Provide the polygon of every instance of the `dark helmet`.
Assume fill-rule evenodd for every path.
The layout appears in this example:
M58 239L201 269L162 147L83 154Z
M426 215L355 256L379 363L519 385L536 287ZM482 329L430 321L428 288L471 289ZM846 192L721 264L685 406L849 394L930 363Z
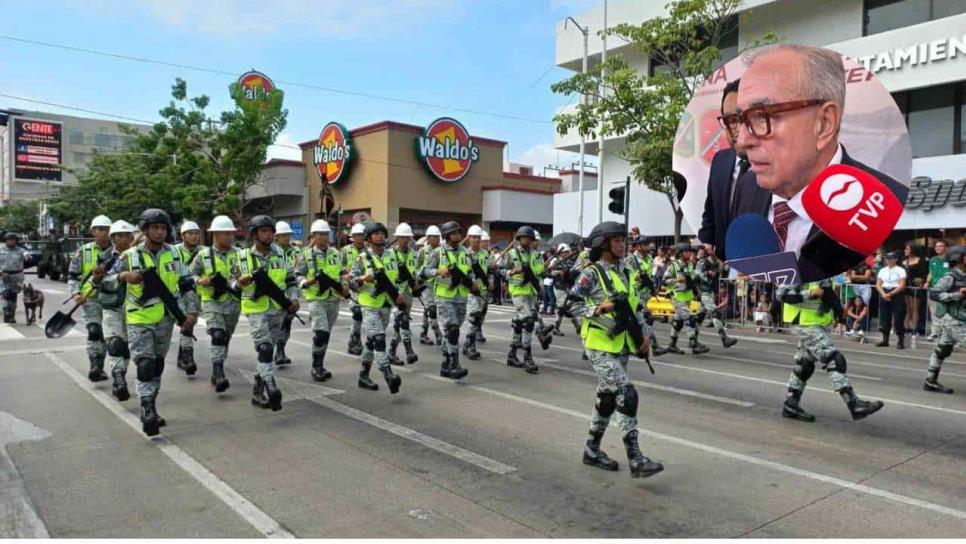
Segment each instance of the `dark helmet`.
M587 241L590 248L603 248L606 241L614 237L622 236L626 236L627 232L624 224L610 221L606 221L599 224L594 227L588 236Z
M525 236L535 240L536 236L536 232L532 227L528 226L521 226L516 232L515 239L519 239L521 237Z
M171 220L169 214L164 210L155 208L151 208L143 211L139 217L138 226L140 230L145 230L148 225L156 223L163 224L170 228L171 226Z
M962 245L957 245L948 250L945 257L947 262L951 264L959 264L966 255L966 246Z
M373 234L377 232L381 232L388 237L388 231L387 227L383 224L378 222L373 223L368 223L365 228L364 235L366 240L370 239Z
M675 254L680 254L686 251L692 251L692 248L690 244L686 242L682 242L674 245Z
M4 240L14 239L14 240L19 242L19 236L16 232L10 231L9 231L4 234Z
M259 228L266 227L272 228L274 234L275 229L275 221L269 215L258 215L249 220L249 235L254 235Z
M444 238L448 237L451 233L456 232L461 232L462 229L458 222L454 221L448 221L440 226L440 230L441 234Z

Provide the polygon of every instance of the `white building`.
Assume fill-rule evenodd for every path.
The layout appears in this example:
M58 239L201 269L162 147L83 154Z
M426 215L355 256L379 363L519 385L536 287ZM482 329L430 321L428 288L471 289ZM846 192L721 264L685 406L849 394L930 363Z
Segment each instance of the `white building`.
M726 62L738 54L739 44L745 45L771 31L785 41L827 47L856 59L874 72L892 94L906 118L913 152L913 188L907 208L898 226L903 238L928 235L956 238L966 226L966 136L963 113L966 108L966 0L744 0L739 16L738 33L721 42ZM665 196L637 186L632 191L631 225L637 225L648 235L673 235L673 215ZM609 27L622 23L637 24L665 13L665 1L609 0L607 17ZM556 65L576 72L581 69L582 35L561 20L556 27ZM614 137L605 141L603 169L605 185L624 179L630 172L629 164L616 156L622 139ZM576 229L576 193L555 195L554 231ZM595 10L573 16L582 25L589 26L591 65L600 61L602 43L596 36L603 26L603 2ZM644 73L654 69L646 58L632 50L628 45L614 38L608 40L608 55L622 55L628 63ZM585 192L585 233L593 226L596 198L594 192ZM576 135L557 136L556 148L576 152L579 143ZM588 153L597 154L597 142L587 142ZM604 219L620 219L607 211L605 194ZM683 233L692 234L685 221Z

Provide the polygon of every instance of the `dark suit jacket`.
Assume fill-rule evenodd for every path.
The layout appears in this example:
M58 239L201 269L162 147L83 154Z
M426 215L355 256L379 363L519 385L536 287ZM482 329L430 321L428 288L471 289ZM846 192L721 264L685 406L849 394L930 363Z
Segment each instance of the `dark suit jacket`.
M714 245L716 254L720 259L725 259L725 234L731 219L730 212L730 184L734 171L736 156L735 151L731 147L718 151L712 158L701 227L698 232L698 237L701 242Z
M805 282L816 281L833 276L852 268L866 257L861 254L853 251L834 241L813 224L805 243L803 244L798 261L798 265L801 281ZM752 171L747 175L743 176L736 188L735 217L747 213L759 213L767 216L771 206L771 193L759 187ZM909 188L889 176L851 158L843 146L842 163L861 169L874 176L889 188L901 202L905 203Z

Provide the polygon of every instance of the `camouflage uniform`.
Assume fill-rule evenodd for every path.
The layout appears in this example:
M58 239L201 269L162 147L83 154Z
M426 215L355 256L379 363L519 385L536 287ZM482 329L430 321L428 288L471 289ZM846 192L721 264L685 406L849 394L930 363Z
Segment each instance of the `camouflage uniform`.
M96 298L98 303L103 309L103 334L106 340L106 362L110 364L111 373L115 380L117 388L123 386L126 393L126 375L130 360L129 342L127 330L124 302L126 291L126 285L122 282L118 282L115 275L109 279L105 277L97 288ZM109 254L105 254L105 259L119 258L120 254L112 247ZM93 279L89 278L86 285L91 289L95 288Z
M634 282L640 300L639 311L639 320L650 339L652 350L659 350L655 328L653 328L654 319L647 307L648 302L652 295L653 278L652 273L652 263L638 253L633 253L624 259L624 266L629 276Z
M96 298L84 301L82 309L87 331L87 353L91 366L91 376L103 369L104 362L106 355L106 346L103 329L103 310ZM89 277L89 272L85 272L84 269L104 264L106 255L110 255L112 246L109 244L103 248L98 247L95 242L89 242L80 247L75 253L70 262L68 272L68 289L71 296L81 293L82 285Z
M386 335L390 325L391 308L396 302L389 300L389 294L385 293L372 297L386 296L385 303L379 307L372 307L360 302L363 320L363 329L366 335L362 357L362 369L360 373L360 387L372 390L378 389L369 379L369 371L374 362L379 371L383 373L393 394L398 391L400 379L392 373L387 350ZM390 251L384 249L381 256L367 248L351 266L350 275L350 283L356 290L377 289L374 282L363 282L362 278L381 265L387 276L397 265ZM366 293L359 293L361 298Z
M290 337L292 324L294 319L294 315L288 312L284 312L281 333L275 343L275 349L274 360L277 365L291 364L291 359L286 356L285 348ZM295 270L300 256L299 248L295 246L290 246L286 248L279 246L286 258L286 262L290 269Z
M240 300L236 293L229 292L224 294L220 300L213 297L209 300L201 301L202 315L206 322L207 332L211 339L209 350L213 370L212 378L224 377L224 365L226 361L230 342L236 328L240 315ZM224 252L213 246L204 248L200 251L191 263L191 270L196 279L213 277L218 270L216 262L228 271L225 280L230 280L232 268L237 266L238 250L232 246Z
M408 282L404 281L400 274L395 285L404 299L403 306L393 305L390 317L391 325L388 330L389 350L389 359L392 364L403 364L396 356L396 351L401 340L407 355L407 359L411 364L416 362L418 358L412 349L411 314L413 303L413 287ZM400 270L406 266L414 281L420 273L418 266L418 254L409 246L405 252L397 247L385 250L391 254Z
M340 277L332 280L342 286L341 272L344 268L339 251L331 247L322 250L313 244L301 252L295 271L297 282L302 288L304 297L308 302L311 329L313 333L312 353L313 379L324 381L330 378L332 374L324 369L324 359L333 329L338 317L342 293L327 289L323 290L318 283L306 287L305 282L324 274L327 267L335 268L340 271Z
M719 263L709 256L699 260L695 270L695 278L700 294L702 309L698 317L698 325L700 326L709 314L712 319L712 323L722 342L725 347L730 347L738 341L727 337L721 311L717 307L716 298L717 280L721 272Z
M428 334L429 330L433 331L436 345L442 345L442 334L438 320L435 293L434 277L423 276L426 282L426 286L421 295L421 301L423 305L423 310L422 329L420 337L420 343L428 344ZM425 270L426 264L435 250L428 242L419 250L418 263L417 265L420 270Z
M185 369L188 366L187 361L196 369L193 357L194 345L194 340L189 336L183 333L179 333L179 368ZM183 263L191 270L198 254L205 246L200 244L193 247L188 247L183 241L173 246L180 252ZM200 302L195 291L190 289L181 295L186 298L191 297L195 297L195 304L200 306ZM195 372L192 370L191 375Z
M358 302L358 294L350 281L350 293L349 306L352 316L352 321L350 327L350 335L348 345L348 349L350 353L354 352L361 347L361 334L363 322L363 317L361 308ZM351 242L341 248L341 260L347 274L351 274L351 268L357 259L358 253L365 250L364 246L361 248L355 247L354 243Z
M466 318L469 299L475 298L472 293L468 296L455 295L451 298L447 298L437 292L435 299L441 325L445 332L443 341L441 345L441 353L449 360L458 360L459 350L459 330ZM460 244L454 248L442 243L430 256L424 266L423 273L424 277L434 278L434 285L450 286L453 279L452 274L445 278L438 277L438 269L443 266L451 270L456 264L449 259L450 252L457 261L462 262L462 258L472 259L471 255ZM477 281L472 269L466 275L472 283ZM482 311L482 304L477 304L478 309Z
M487 277L485 273L481 276L474 270L475 283L478 289L477 293L471 293L467 298L466 312L467 316L468 331L465 336L462 352L471 359L475 360L480 358L476 345L482 335L482 329L486 307ZM476 251L471 248L465 249L471 260L479 271L487 272L489 267L489 252L482 248Z
M24 248L20 246L8 247L4 242L0 247L0 271L3 275L0 279L0 293L3 299L3 308L4 322L14 322L14 316L16 311L17 295L21 291L24 280L24 271L25 261L29 258Z
M666 284L671 283L670 296L674 310L674 314L672 324L671 341L667 349L671 351L680 352L676 345L680 330L684 327L691 348L695 353L699 353L697 346L701 346L698 342L698 334L696 318L690 311L690 300L679 300L678 295L692 291L691 283L694 276L694 267L689 263L684 265L681 260L676 260L669 265L665 271L664 278Z
M569 317L578 335L580 328L580 321L573 309L578 297L570 295L570 289L573 285L574 267L578 259L576 255L569 255L563 259L556 255L550 260L547 267L548 271L553 277L553 287L558 306L554 327L554 334L562 336L563 332L559 330L565 317ZM563 275L554 274L558 272Z
M966 273L952 263L947 272L930 290L930 295L937 303L937 314L938 336L934 351L931 355L928 370L928 374L925 389L945 393L953 393L952 389L946 388L938 383L937 379L944 361L952 352L956 344L962 345L966 340L966 299L959 290L966 286Z

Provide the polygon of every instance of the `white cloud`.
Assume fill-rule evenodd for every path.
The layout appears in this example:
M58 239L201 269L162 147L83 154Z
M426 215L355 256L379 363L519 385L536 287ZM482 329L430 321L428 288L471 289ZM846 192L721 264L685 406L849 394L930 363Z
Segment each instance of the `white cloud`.
M301 151L296 140L292 137L290 133L282 132L276 139L275 143L267 149L267 159L285 159L302 161L302 156Z
M535 174L542 175L544 166L554 166L568 169L576 165L580 156L576 153L557 150L552 144L546 143L541 143L533 146L518 154L511 157L510 162L533 166ZM585 156L585 161L589 163L593 161L593 157L589 157ZM550 176L555 175L553 171L548 170L546 175Z

